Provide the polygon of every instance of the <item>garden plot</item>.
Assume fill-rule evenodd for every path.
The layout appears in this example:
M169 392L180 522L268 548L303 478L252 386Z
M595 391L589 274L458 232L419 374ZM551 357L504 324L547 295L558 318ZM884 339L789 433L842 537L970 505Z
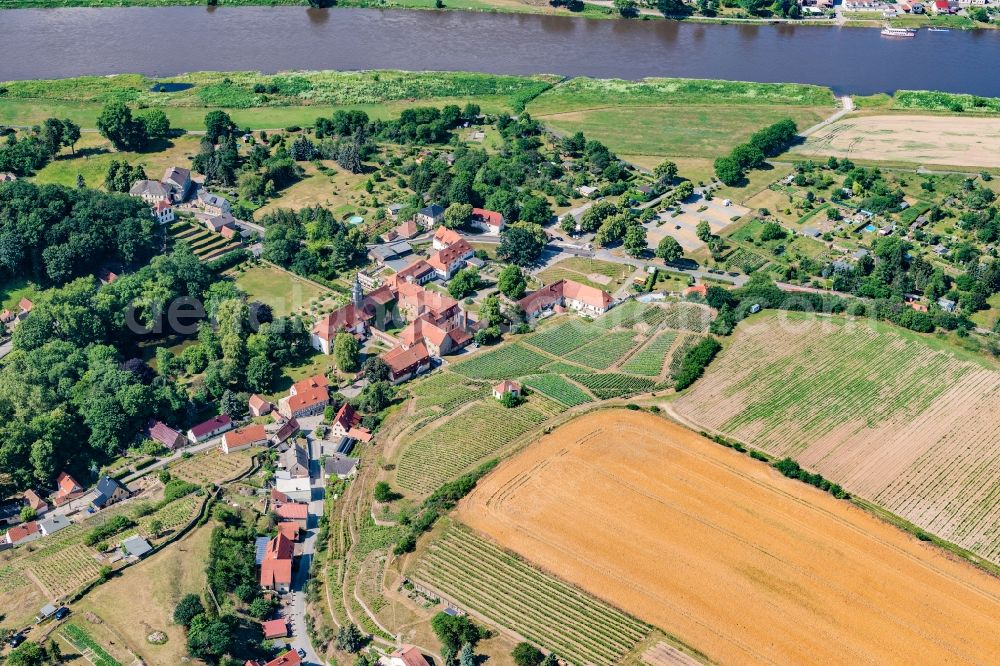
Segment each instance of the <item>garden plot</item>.
M815 470L855 494L879 504L916 525L996 563L1000 563L1000 425L1000 370L977 359L964 360L932 340L885 324L785 313L754 318L740 325L732 341L689 392L676 403L677 411L700 426L723 432L778 456L791 456L808 469Z
M175 477L201 485L208 483L220 484L233 478L249 468L251 462L252 450L246 450L224 455L218 448L211 448L203 453L184 459L169 466L170 473Z

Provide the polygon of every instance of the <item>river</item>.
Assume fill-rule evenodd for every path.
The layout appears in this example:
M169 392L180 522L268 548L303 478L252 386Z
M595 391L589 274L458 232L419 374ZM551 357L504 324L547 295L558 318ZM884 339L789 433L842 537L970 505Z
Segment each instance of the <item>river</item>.
M551 74L635 79L648 76L714 78L768 82L796 82L826 85L840 93L867 94L905 89L929 89L1000 97L1000 31L919 32L913 39L886 39L876 29L778 25L727 25L658 21L592 20L570 17L465 12L358 9L311 10L303 7L258 7L216 8L185 6L181 7L24 10L0 10L0 80L50 78L131 72L162 76L205 70L380 69L461 70L511 74Z

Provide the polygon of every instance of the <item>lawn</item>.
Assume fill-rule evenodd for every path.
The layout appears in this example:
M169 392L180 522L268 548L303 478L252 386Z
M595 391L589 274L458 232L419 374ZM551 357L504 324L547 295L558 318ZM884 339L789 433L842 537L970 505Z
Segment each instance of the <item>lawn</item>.
M333 211L338 215L356 212L363 198L367 197L363 187L368 176L361 174L352 174L341 169L332 162L323 162L323 172L314 163L302 163L305 177L282 191L264 206L254 212L254 218L259 221L264 215L280 208L289 208L295 210L306 207L320 205Z
M248 294L249 298L270 305L274 315L281 317L307 309L312 302L330 291L271 264L259 264L240 272L235 279L236 285Z
M824 108L781 106L735 106L725 107L712 105L694 106L667 104L660 106L614 106L548 114L533 114L547 125L563 133L583 132L587 137L600 140L616 153L636 157L647 166L654 165L664 158L715 158L724 154L755 131L785 118L792 118L801 129L813 125L830 112ZM705 178L700 169L689 174L682 169L680 174L695 181Z
M5 309L9 309L13 311L17 311L18 304L21 298L27 297L30 301L37 292L37 287L32 283L23 278L9 278L0 284L0 310Z
M558 262L538 273L538 278L542 280L544 284L550 284L563 279L569 279L610 292L616 291L635 270L633 266L626 264L621 264L594 259L571 257Z

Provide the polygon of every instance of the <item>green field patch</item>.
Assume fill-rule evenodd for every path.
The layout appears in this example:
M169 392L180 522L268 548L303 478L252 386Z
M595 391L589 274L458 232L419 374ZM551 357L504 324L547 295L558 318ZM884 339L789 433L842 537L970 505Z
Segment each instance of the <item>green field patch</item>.
M631 331L618 331L608 333L570 354L566 357L569 361L579 363L595 369L602 370L606 369L613 365L625 355L639 344L635 333Z
M410 391L416 400L416 409L420 411L434 407L440 408L441 411L449 411L463 404L486 397L491 389L485 384L471 382L468 378L448 372L435 374L412 385Z
M678 333L671 331L662 332L646 346L631 357L622 366L622 370L628 372L645 376L659 376L663 368L667 354L678 337Z
M652 390L657 385L653 380L620 373L605 373L603 374L595 374L571 375L571 379L584 386L600 399L604 400L608 399L624 397Z
M538 332L527 338L525 342L537 348L557 356L563 356L586 344L603 333L598 326L578 319L571 319L543 331Z
M307 306L311 301L330 292L316 284L305 280L284 270L268 264L259 264L240 272L235 280L238 287L248 294L250 299L264 303L271 307L275 316L286 316Z
M593 370L584 366L569 363L562 361L554 361L542 367L542 370L549 373L566 375L573 374L582 374L594 372Z
M592 397L580 388L561 376L552 374L546 374L526 377L522 380L524 385L568 407L572 407L592 401Z
M496 454L518 437L544 421L547 417L526 405L508 409L490 397L453 416L442 419L442 423L431 430L424 431L409 443L403 451L397 466L399 486L407 490L422 493L429 492L459 475L468 468Z
M458 363L453 367L454 371L474 379L504 379L537 373L550 359L517 343L496 348L464 361Z

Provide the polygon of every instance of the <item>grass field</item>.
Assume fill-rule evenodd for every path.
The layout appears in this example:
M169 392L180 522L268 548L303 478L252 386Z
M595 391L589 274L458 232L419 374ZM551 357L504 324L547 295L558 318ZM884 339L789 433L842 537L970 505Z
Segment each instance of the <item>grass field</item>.
M577 257L571 257L560 261L539 272L537 277L542 280L544 284L550 284L562 279L569 279L613 293L622 285L635 270L632 266L599 260Z
M545 420L547 416L526 405L510 409L504 407L496 400L489 398L472 406L428 430L422 430L403 451L398 464L398 483L405 489L421 493L429 492L473 466L496 454L518 437Z
M33 125L50 116L69 117L85 128L92 128L103 104L112 100L164 109L175 128L194 130L205 129L203 119L207 108L226 108L239 126L251 129L267 129L311 125L318 116L329 115L337 108L358 108L377 118L397 115L401 109L421 102L438 104L475 102L487 113L512 110L515 100L530 97L545 89L554 79L547 77L525 77L456 72L344 71L296 72L268 75L252 72L202 72L154 80L141 75L129 74L106 77L83 77L50 81L17 81L0 84L7 90L0 102L0 124ZM190 88L174 92L157 92L154 85L163 83L186 84ZM257 84L270 88L275 92L261 93L253 92Z
M172 610L182 596L188 593L201 593L205 587L205 569L213 525L205 525L195 530L181 541L131 568L99 587L82 601L75 610L80 614L90 611L100 617L104 625L127 642L128 647L142 657L146 663L164 665L182 663L187 654L184 629L172 621ZM155 631L163 631L169 639L162 645L155 645L147 641L147 636ZM98 641L103 638L103 625L88 625L87 629Z
M248 294L249 298L266 304L272 307L275 316L283 316L302 311L316 298L320 297L328 291L289 272L269 264L259 264L239 273L235 281L237 286Z
M937 165L1000 168L1000 118L951 116L913 115L895 113L890 115L869 115L845 118L819 130L792 152L799 155L848 157L855 159Z
M879 323L828 318L818 319L805 314L766 315L742 323L729 345L689 393L675 404L677 411L699 425L729 434L777 456L792 456L805 467L843 485L848 490L896 513L919 527L959 545L995 563L1000 563L1000 504L996 500L1000 470L1000 428L996 415L1000 409L1000 372L985 360L960 354L942 342Z
M569 583L661 629L718 663L905 663L988 663L1000 650L1000 638L991 628L1000 610L1000 582L858 509L800 482L784 478L769 467L653 415L621 410L594 412L562 426L493 471L459 504L455 518L545 571L555 571ZM455 589L473 589L459 573L449 570ZM450 550L453 562L474 546ZM494 573L491 568L466 578L478 580ZM563 626L556 616L546 626ZM471 606L488 607L488 598Z
M534 644L557 653L571 664L609 665L618 663L651 631L650 627L551 576L541 573L511 554L457 525L450 525L443 535L433 541L410 575L431 585L461 605L472 609L499 625L516 632Z

